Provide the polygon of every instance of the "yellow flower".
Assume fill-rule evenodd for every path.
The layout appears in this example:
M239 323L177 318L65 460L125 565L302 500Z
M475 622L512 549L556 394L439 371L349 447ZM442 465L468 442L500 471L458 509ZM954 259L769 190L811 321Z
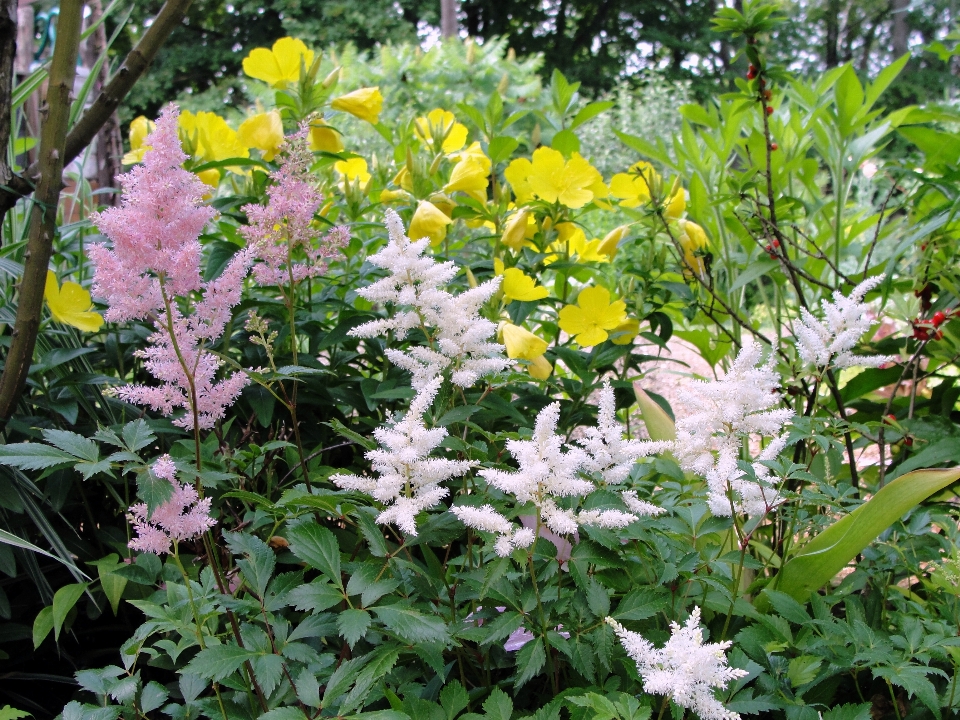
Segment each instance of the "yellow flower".
M213 113L202 111L195 114L185 111L180 114L180 127L186 136L188 150L205 163L233 158L249 158L249 149L240 142L237 132L230 128L223 118Z
M686 207L686 199L684 190L681 187L668 202L664 210L664 214L668 221L679 219L685 211Z
M612 260L615 256L618 250L619 244L628 233L629 229L629 225L621 225L609 232L600 243L598 251Z
M551 148L542 147L533 152L529 178L530 188L535 196L549 203L558 202L567 207L575 209L583 206L595 198L595 194L591 187L596 188L598 182L604 188L600 174L591 164L577 153L572 154L570 160L565 161L561 153Z
M363 158L357 157L346 160L342 160L334 163L334 168L337 173L343 177L346 181L351 182L358 178L362 187L370 180L371 176L368 170L367 162Z
M396 174L392 181L393 184L398 186L409 193L413 191L413 183L411 174L405 164Z
M651 186L655 186L659 181L659 176L651 165L646 162L639 162L632 166L630 174L620 173L612 176L610 186L610 193L621 200L620 205L629 208L637 207L650 201L651 197Z
M264 160L269 161L273 159L284 140L283 126L279 111L274 110L257 114L246 119L239 127L237 132L238 142L247 147L259 149Z
M469 158L474 160L480 164L486 174L489 175L491 170L492 165L491 161L484 152L479 142L475 141L469 146L460 152L452 154L451 157L459 162Z
M221 179L221 174L219 170L215 168L211 168L197 173L196 174L201 181L212 188L217 188Z
M404 198L408 197L408 193L402 190L397 190L383 189L380 193L379 202L385 204L391 203Z
M78 284L68 281L59 286L54 272L48 270L46 279L44 295L52 316L58 322L72 326L86 332L95 332L99 330L104 322L101 315L92 311L92 305L90 293Z
M530 375L538 379L546 379L552 372L552 367L548 360L543 356L548 346L545 341L523 328L504 321L501 326L502 339L507 351L507 355L512 359L520 359L530 361L531 365L527 368Z
M331 109L347 112L374 125L378 122L383 103L383 97L378 87L364 87L334 99L331 103Z
M312 122L310 129L309 138L311 152L322 151L330 153L340 153L344 148L341 138L340 133L331 127L321 118Z
M538 300L547 296L548 292L545 287L536 285L536 280L526 275L519 268L510 268L503 271L504 280L502 286L505 302L509 303L515 300L526 302Z
M613 336L611 340L614 344L621 345L625 345L630 344L639 332L639 320L635 319L627 319L611 331Z
M437 108L428 113L426 117L420 117L415 120L415 131L429 144L433 143L435 138L442 138L441 151L445 153L453 153L463 148L467 137L467 127L457 121L453 113Z
M508 165L504 172L505 178L512 188L517 204L527 203L533 199L533 192L529 181L529 177L531 173L532 163L527 158L517 158Z
M277 39L270 51L265 48L255 48L243 61L243 70L249 76L263 81L278 89L284 89L291 83L299 82L301 65L309 69L313 62L314 54L301 40L289 37Z
M568 305L561 309L559 315L559 325L562 330L575 337L576 342L583 347L590 347L603 342L609 337L608 332L615 329L622 323L626 321L625 304L621 299L611 303L609 291L602 287L588 287L580 292L577 301L577 305Z
M575 255L579 262L609 262L609 257L600 250L602 241L598 239L588 241L582 228L570 221L556 224L556 229L558 233L558 239L547 248L558 253L566 251L568 258L573 259ZM558 255L550 255L543 260L547 265L558 260Z
M488 183L487 172L478 160L471 156L466 156L454 166L448 183L444 186L443 191L447 193L461 191L481 202L486 202L486 190Z
M408 232L410 238L414 241L429 237L431 246L435 247L441 243L446 235L446 226L452 223L451 219L432 203L428 201L421 201L418 206L411 221Z
M143 145L146 136L155 129L155 123L149 120L144 116L139 116L131 122L129 130L130 151L125 154L122 159L122 163L126 165L135 164L141 162L146 151L151 148Z
M686 267L688 266L699 276L704 276L706 270L704 261L703 252L708 246L709 240L703 228L694 222L686 220L678 220L680 232L678 239L684 254L684 275L690 278L690 270Z
M501 238L501 242L517 253L526 241L528 225L528 221L532 219L531 213L526 210L521 210L510 217L506 224Z

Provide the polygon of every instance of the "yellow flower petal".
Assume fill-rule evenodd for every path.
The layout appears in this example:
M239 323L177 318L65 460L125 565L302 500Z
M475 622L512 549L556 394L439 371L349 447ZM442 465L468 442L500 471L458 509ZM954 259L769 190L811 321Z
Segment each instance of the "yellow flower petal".
M310 147L311 151L322 151L332 153L340 153L344 148L340 133L331 127L324 120L321 119L313 121L311 125L309 136Z
M663 213L668 220L676 220L682 216L686 208L686 199L684 189L679 189L668 202Z
M553 373L553 365L547 360L545 356L541 355L533 359L528 367L528 373L534 378L540 380L545 380Z
M239 143L249 148L255 148L260 150L264 160L269 161L273 159L284 140L283 126L280 113L275 110L249 117L239 127L237 133Z
M58 322L72 326L86 332L95 332L99 330L104 322L101 315L92 311L92 305L90 293L78 284L70 281L64 282L62 286L58 286L56 276L53 272L48 270L45 285L45 298L53 318Z
M522 210L510 217L506 224L501 238L501 242L517 253L522 246L526 239L528 225L528 221L531 217L530 211Z
M451 219L432 203L428 201L421 201L418 206L411 221L408 232L410 238L414 241L429 237L431 246L435 247L441 243L446 235L446 226L452 223Z
M332 109L349 113L372 124L377 124L383 103L383 97L378 87L364 87L334 99L331 103Z
M438 108L428 113L426 117L416 118L414 128L427 144L433 144L436 138L443 138L440 149L443 153L453 153L464 147L468 133L466 126L456 121L454 113Z
M607 330L612 330L626 320L625 304L621 299L611 303L609 291L604 288L595 286L586 288L579 293L576 305L567 305L559 312L559 325L563 331L575 336L576 342L585 348L604 342L608 337Z
M501 327L502 338L509 358L516 359L532 360L543 355L548 346L546 342L534 334L523 328L504 321Z
M291 84L299 81L301 66L309 69L313 62L314 54L301 40L289 37L277 39L270 51L264 48L255 48L243 61L243 70L249 76L263 81L276 88L282 89Z
M532 163L527 158L516 158L507 167L504 172L505 179L510 185L512 189L517 203L522 204L528 202L533 199L533 191L530 184L529 179L532 168Z
M525 302L538 300L547 296L548 292L544 286L537 286L535 280L526 275L519 268L509 268L504 271L503 290L506 303L516 300Z
M619 244L628 233L629 229L629 225L621 225L608 233L602 240L598 249L599 252L605 255L610 259L614 258L618 250Z
M494 276L500 276L504 274L504 265L503 261L499 258L494 258L493 264L494 268Z
M558 203L573 209L579 208L591 201L594 197L594 192L588 188L595 187L606 196L607 191L599 173L590 163L577 153L573 153L569 161L565 160L560 152L551 148L542 147L534 151L528 178L530 190L537 197L549 203Z
M639 320L635 319L627 319L612 330L612 336L611 340L614 344L621 345L625 345L630 344L639 332Z
M487 173L481 164L475 158L467 157L456 164L453 169L448 183L442 188L446 193L461 191L473 195L481 194L481 202L486 199L485 191L489 183Z
M361 156L347 160L342 160L334 163L334 168L336 172L349 181L359 178L362 186L371 178L366 161Z

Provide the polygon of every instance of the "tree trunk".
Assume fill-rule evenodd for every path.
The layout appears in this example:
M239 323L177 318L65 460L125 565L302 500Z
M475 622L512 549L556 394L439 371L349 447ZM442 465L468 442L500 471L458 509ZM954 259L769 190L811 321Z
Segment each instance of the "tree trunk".
M6 185L12 180L12 172L7 162L7 148L11 132L11 98L14 81L14 61L17 54L17 0L0 0L0 184Z
M102 189L112 187L116 176L122 171L121 160L122 154L122 136L118 117L115 110L108 118L96 136L97 188ZM92 68L100 56L106 52L107 37L104 24L100 23L91 35L86 44L86 65ZM93 89L95 95L100 93L109 80L110 72L109 64L106 60L102 63L100 72ZM101 0L88 0L87 4L90 9L89 24L96 24L103 15ZM102 194L99 201L108 205L115 205L119 197L115 194Z
M910 0L892 0L891 5L892 21L891 42L894 58L898 58L908 52L909 46L909 30L907 12L910 4Z
M824 57L826 66L829 68L836 67L839 63L838 48L840 16L840 0L828 0L826 8L825 22L826 26L825 49Z
M440 0L441 8L441 34L444 39L456 37L458 34L457 9L457 4L456 0Z

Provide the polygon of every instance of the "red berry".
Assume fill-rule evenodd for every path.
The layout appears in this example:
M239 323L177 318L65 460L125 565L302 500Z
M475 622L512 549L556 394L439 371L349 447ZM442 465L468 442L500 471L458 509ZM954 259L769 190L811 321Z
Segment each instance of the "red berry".
M924 251L926 250L927 246L925 243L923 244L921 244L921 250Z
M766 82L764 78L760 77L758 81L758 85L761 90L765 89L766 83Z
M939 326L945 321L947 317L945 313L941 311L938 311L934 314L932 319L934 326Z
M773 114L774 110L771 105L766 107L766 112L768 116Z
M773 239L771 244L774 248L778 248L780 245L780 243L778 239Z
M752 80L756 78L756 72L752 65L746 75L747 80Z
M927 329L922 327L915 327L913 334L914 339L925 341L929 339L929 333Z
M778 258L778 257L775 253L771 252L768 257L772 260L777 260Z
M763 94L763 98L766 100L770 100L772 97L772 91L770 90L764 90Z
M778 144L774 142L770 144L770 150L773 151L777 151L778 149Z
M904 444L909 447L913 445L913 438L909 436L905 436L903 440Z
M934 341L935 340L941 340L943 336L943 332L940 330L936 330L933 336Z
M886 415L886 418L894 422L896 421L896 416L893 414L891 413Z

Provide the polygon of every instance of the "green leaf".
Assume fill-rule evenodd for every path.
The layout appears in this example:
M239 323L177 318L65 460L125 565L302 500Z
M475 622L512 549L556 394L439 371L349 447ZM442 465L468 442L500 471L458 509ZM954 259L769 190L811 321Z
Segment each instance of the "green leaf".
M538 638L525 644L520 650L517 655L517 666L519 673L515 685L516 689L520 687L537 675L545 665L546 656L542 638Z
M138 419L126 424L123 428L121 434L127 450L135 453L140 450L149 445L157 439L150 427L143 419Z
M587 579L587 602L590 609L597 618L603 618L610 614L610 598L606 589L592 576Z
M88 563L97 567L101 587L108 600L115 615L117 614L122 594L128 582L127 578L117 574L115 570L126 565L117 561L120 557L116 554L112 554L95 562Z
M27 541L22 539L15 535L4 530L0 530L0 543L1 543L24 549L47 556L61 562L69 567L69 565L62 560L51 553L47 552Z
M507 160L518 147L519 143L514 137L508 136L496 136L490 142L488 148L488 155L494 165L500 162Z
M193 674L217 682L222 680L238 670L244 662L257 657L258 653L233 645L218 645L201 650L181 672L188 674Z
M940 705L935 687L931 681L927 678L927 674L932 673L945 674L938 669L912 664L905 664L897 667L884 666L872 668L874 678L882 678L906 690L910 696L916 696L937 718L941 718Z
M28 442L0 445L0 464L13 466L23 470L41 470L61 466L68 466L76 463L77 458L71 454L45 444Z
M651 439L657 441L676 440L676 434L675 423L659 405L640 387L639 383L634 383L634 389L637 397L637 401L643 420Z
M435 424L440 427L445 427L454 423L463 422L468 419L473 414L482 410L481 406L473 405L466 405L453 408L445 413Z
M340 566L340 552L336 538L330 530L312 522L306 522L289 529L288 536L291 552L312 567L322 572L339 588L343 588Z
M600 101L590 103L581 109L572 120L569 127L573 130L609 109L615 106L616 103L612 101Z
M52 608L52 617L55 640L59 640L59 635L68 613L75 605L86 589L88 584L86 583L76 583L64 586L58 589L54 596Z
M409 642L445 643L449 641L449 635L445 623L439 618L425 615L415 610L394 605L371 608L377 617L390 630Z
M169 480L156 477L151 469L140 473L137 479L137 496L147 504L148 519L158 507L168 501L173 496L173 485Z
M322 701L323 707L328 707L332 702L345 693L359 673L360 669L374 657L371 653L343 662L330 677L326 684Z
M320 612L334 606L345 599L343 593L324 580L301 585L292 590L287 597L287 603L300 611Z
M46 606L37 615L34 622L32 634L34 647L38 648L45 638L53 629L53 610L52 606Z
M389 673L399 658L399 650L388 646L377 651L371 661L357 676L355 686L347 695L342 702L338 713L342 715L349 713L354 709L362 706L373 686L382 681L383 677Z
M13 708L6 704L3 708L0 708L0 720L19 720L26 717L32 717L31 713L21 710Z
M834 88L838 119L841 132L845 136L851 132L853 120L860 110L864 103L864 92L861 84L852 65L848 65L838 80Z
M276 564L276 558L272 549L261 539L253 535L243 534L245 538L243 549L246 559L238 560L237 564L241 571L245 582L256 594L260 599L264 598L265 594Z
M812 619L800 603L790 596L784 593L769 589L765 589L764 592L773 608L778 614L787 620L799 625L804 626L810 623Z
M907 472L921 468L928 468L946 463L953 463L960 462L960 438L947 436L929 443L918 452L896 467L891 474L891 479L898 477Z
M260 715L258 720L309 720L304 713L299 707L290 706L276 708Z
M767 275L773 270L779 266L779 261L764 259L759 259L750 264L744 271L740 273L730 287L728 292L732 292L750 283L759 278Z
M933 494L960 479L960 467L940 470L918 470L899 477L882 488L868 501L833 524L800 549L799 553L786 562L776 579L776 589L800 601L806 601L811 592L826 584L859 553L883 531L909 510ZM764 610L761 606L762 596L758 600L758 609Z
M509 696L498 687L494 687L490 694L483 704L483 708L487 716L487 720L510 720L513 713L513 703Z
M869 85L866 92L865 102L865 106L868 111L871 108L887 88L900 73L911 58L911 54L908 52L879 72L874 82Z
M152 681L143 687L140 698L139 709L143 714L157 709L163 705L169 695L168 691L156 681Z
M363 436L348 428L341 422L334 418L330 423L324 423L330 427L338 434L356 443L367 450L371 450L376 447L376 443L372 440Z
M580 140L572 130L565 129L556 133L552 139L551 144L552 148L560 152L565 156L569 157L572 153L580 151Z
M453 680L446 684L440 694L440 703L447 716L447 720L453 720L464 709L469 705L469 696L461 683L457 680Z
M502 613L489 624L489 633L481 642L482 645L498 642L506 638L521 627L523 624L523 615L515 611L506 611Z
M796 688L811 682L815 679L822 663L822 659L809 655L803 655L790 660L787 675L792 687Z
M43 437L50 444L80 459L96 463L99 459L99 450L97 445L93 440L78 434L67 431L50 429L43 431Z
M364 636L371 623L371 616L366 610L356 609L347 609L338 614L337 619L338 634L345 639L351 648L355 645L358 640Z
M319 691L320 686L315 673L304 667L298 676L296 682L296 689L298 698L305 704L316 709L321 707L321 701Z

